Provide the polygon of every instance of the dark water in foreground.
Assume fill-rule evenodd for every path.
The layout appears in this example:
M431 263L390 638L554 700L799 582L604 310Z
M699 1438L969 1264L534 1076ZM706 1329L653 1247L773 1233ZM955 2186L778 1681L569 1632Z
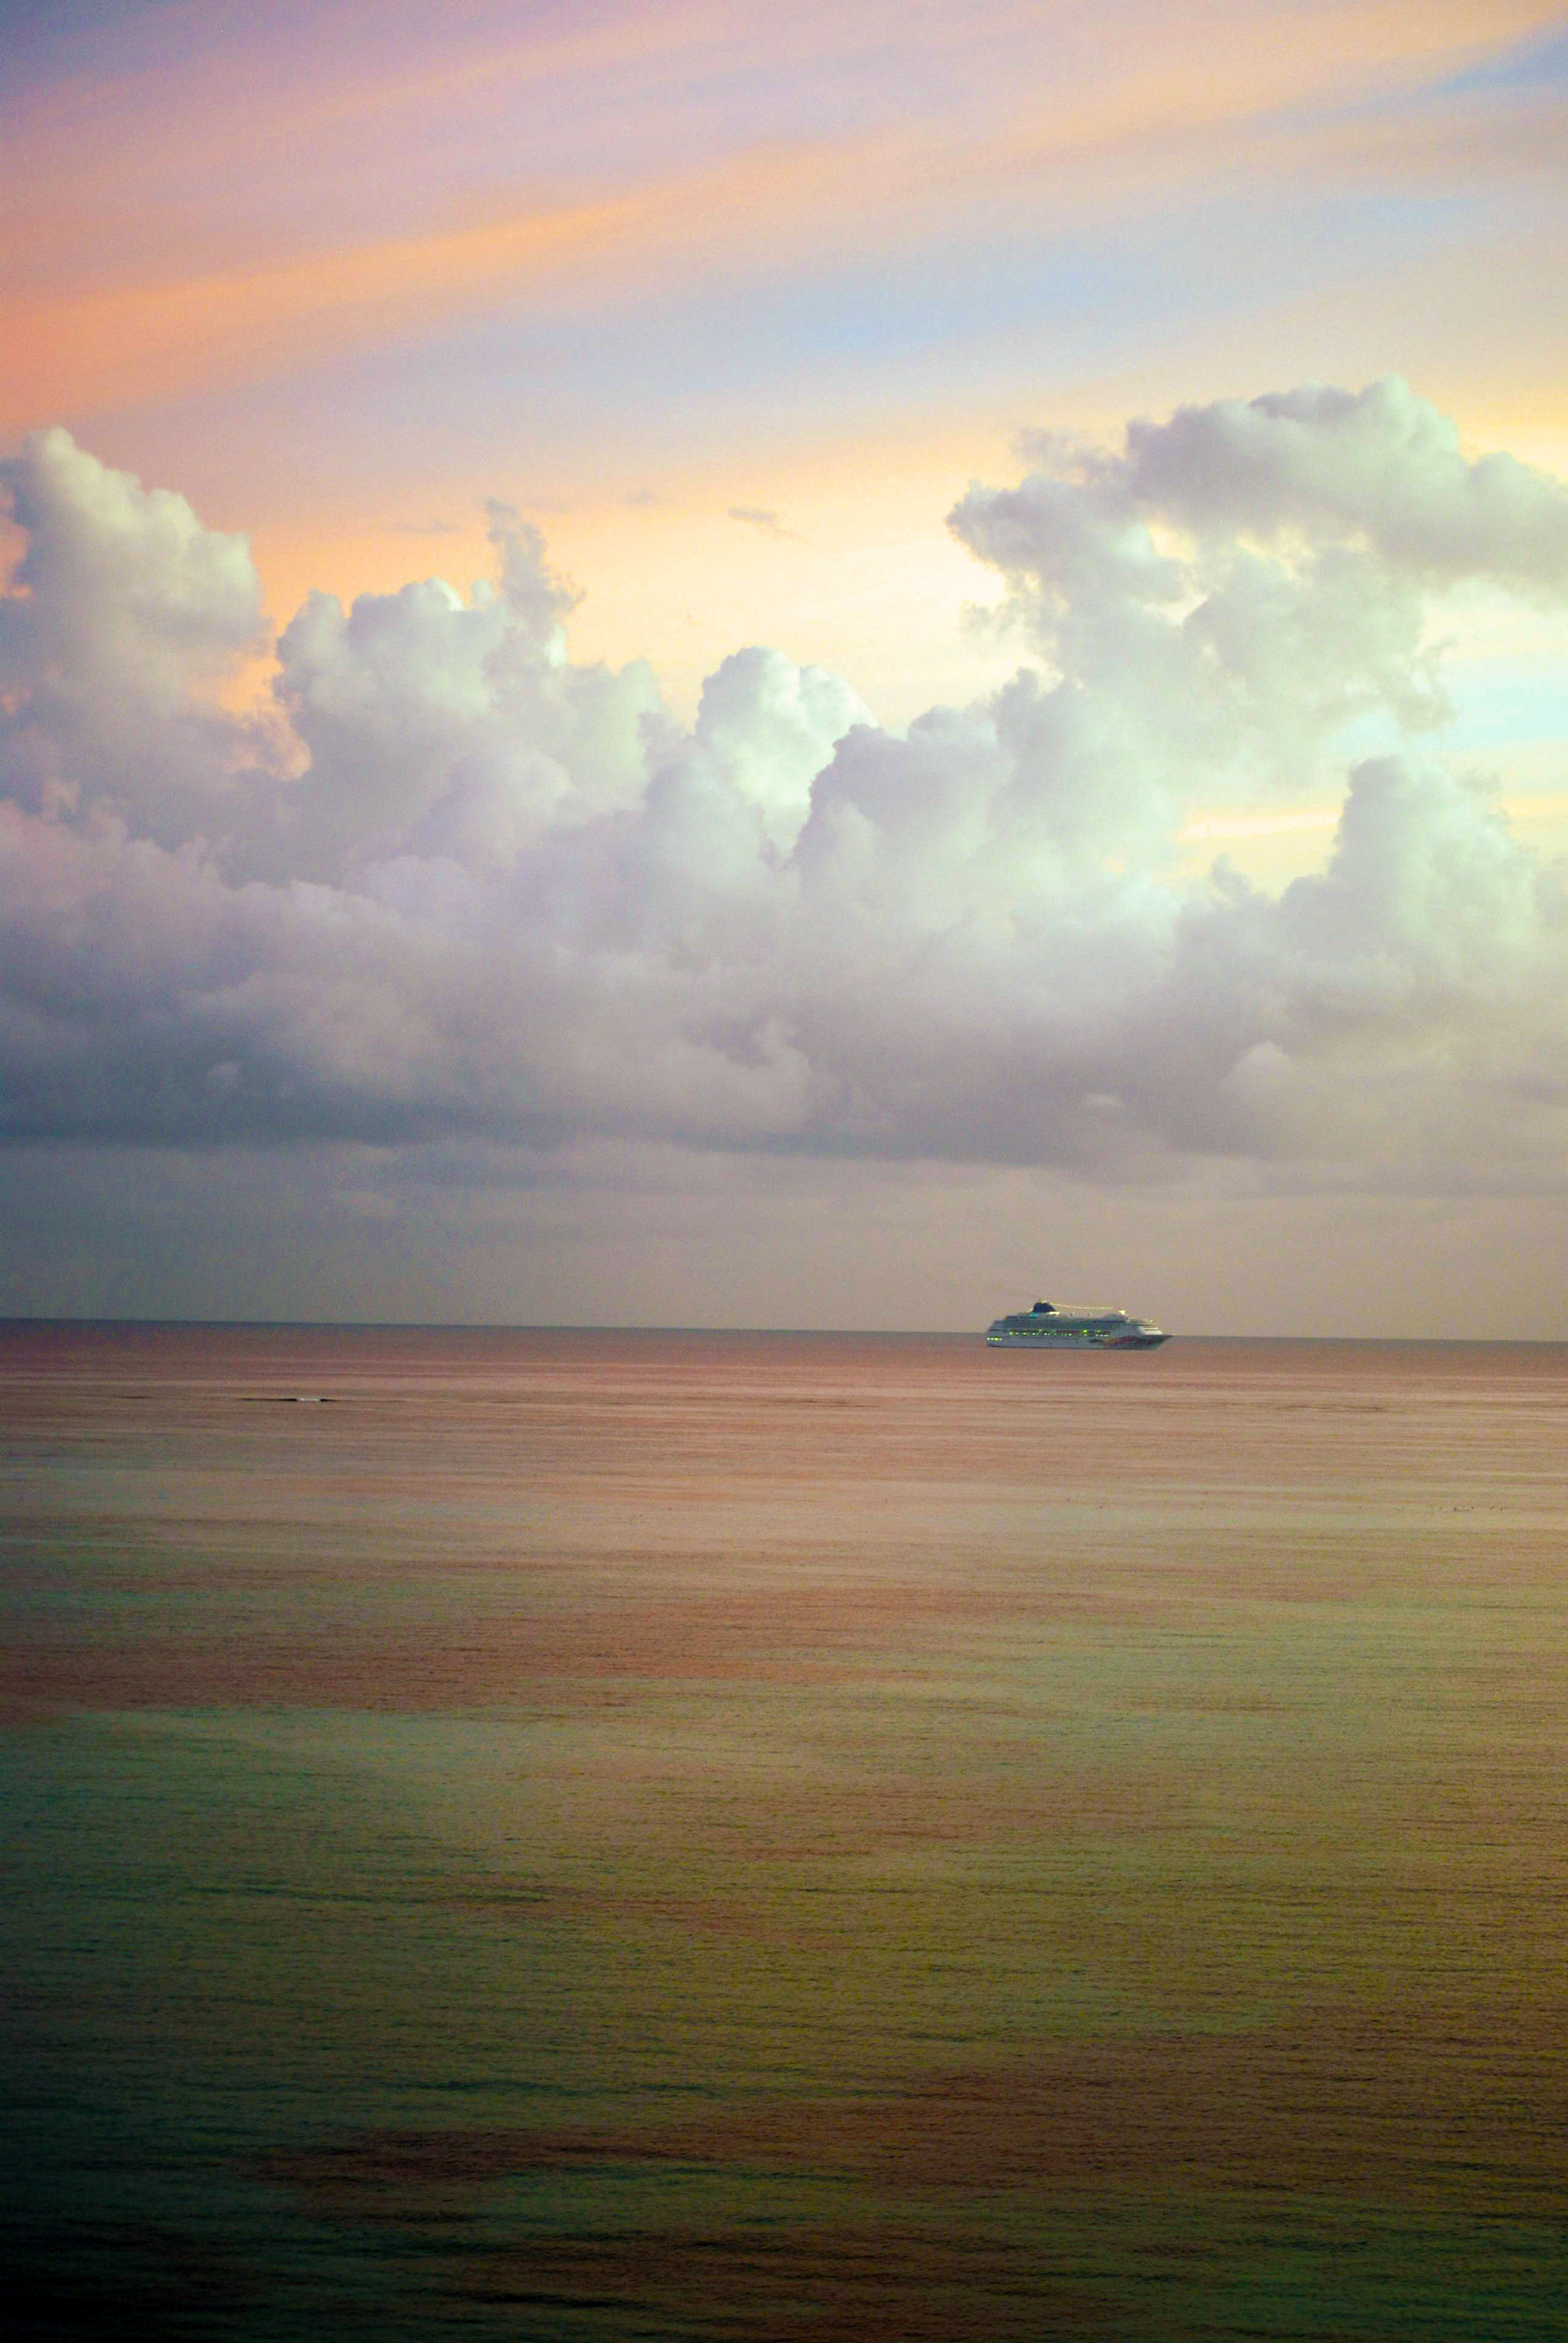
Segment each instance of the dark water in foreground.
M1568 2335L1567 1348L1175 1342L1156 1354L1033 1359L955 1338L0 1327L5 1999L5 2298L48 2335L276 2339L344 2336L919 2343L969 2338L1539 2338Z

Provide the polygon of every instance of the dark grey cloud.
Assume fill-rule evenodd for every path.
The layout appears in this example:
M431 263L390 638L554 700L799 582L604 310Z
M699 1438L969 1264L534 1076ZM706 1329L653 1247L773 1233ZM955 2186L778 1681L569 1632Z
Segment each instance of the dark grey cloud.
M342 605L313 594L277 640L272 709L246 721L226 713L217 687L258 645L261 602L244 539L206 531L182 498L106 469L59 431L36 436L4 473L27 548L0 609L0 1134L12 1143L215 1147L649 1144L786 1156L1044 1164L1122 1181L1203 1157L1399 1180L1440 1163L1483 1185L1561 1176L1568 1106L1568 923L1561 884L1421 744L1445 705L1428 641L1434 597L1467 579L1550 599L1568 582L1568 504L1558 484L1508 458L1464 458L1446 421L1399 384L1352 394L1309 388L1135 426L1113 456L1061 447L1012 488L971 489L951 518L961 540L997 569L1034 643L1034 661L991 698L886 731L842 680L760 646L737 650L708 680L694 726L675 723L648 668L576 664L563 633L571 601L530 524L493 507L496 580L466 598L437 579ZM1221 868L1197 886L1174 878L1172 844L1188 808L1332 779L1346 726L1377 719L1392 746L1342 774L1343 816L1326 869L1270 896Z

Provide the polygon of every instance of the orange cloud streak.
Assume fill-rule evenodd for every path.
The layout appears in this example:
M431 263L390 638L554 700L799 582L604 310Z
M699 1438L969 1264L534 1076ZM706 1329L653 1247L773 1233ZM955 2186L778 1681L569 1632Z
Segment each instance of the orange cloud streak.
M520 294L575 297L632 283L668 289L718 266L775 269L831 232L838 252L856 242L901 240L1030 192L1056 210L1119 207L1160 181L1226 166L1303 170L1332 155L1346 135L1290 113L1390 86L1520 38L1553 18L1541 1L1401 1L1325 13L1316 1L1261 22L1228 9L1206 13L1205 33L1228 32L1224 43L1191 62L1191 42L1127 74L1114 55L1092 61L1090 84L1050 90L1051 118L1020 122L1014 100L982 128L927 121L821 140L776 140L683 174L574 202L538 204L461 226L362 239L276 262L246 261L161 276L39 296L4 319L7 361L0 395L0 428L13 430L273 373ZM363 112L366 86L404 105L462 96L483 75L471 61L327 93L306 111ZM654 36L645 20L615 27L599 40L507 52L505 68L536 80L567 57L590 63L648 52ZM664 47L701 40L723 23L709 9L687 9L658 35ZM1433 135L1429 110L1407 126L1417 144ZM1094 163L1115 164L1114 186L1094 185ZM1005 8L985 25L989 38L1006 31ZM1388 133L1393 163L1401 150L1398 125Z
M8 366L0 398L0 425L14 428L37 418L175 395L261 367L270 367L386 327L423 308L459 304L477 289L544 279L624 236L636 220L637 203L623 199L506 221L478 230L380 242L266 267L218 272L167 284L120 287L35 306L7 319Z
M844 202L847 184L906 176L894 139L828 146L813 143L759 149L719 166L603 199L539 210L434 234L377 240L269 266L244 267L158 284L119 287L37 303L6 318L7 369L0 392L0 427L6 428L189 391L255 371L270 373L327 352L516 292L603 287L655 257L661 285L679 284L700 262L768 236L810 226Z

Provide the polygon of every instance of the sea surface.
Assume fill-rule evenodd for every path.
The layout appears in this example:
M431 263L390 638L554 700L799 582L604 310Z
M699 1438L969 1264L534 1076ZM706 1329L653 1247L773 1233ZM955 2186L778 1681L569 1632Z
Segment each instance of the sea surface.
M1044 2338L1537 2338L1568 2334L1568 1346L1175 1341L1155 1353L1030 1357L958 1337L9 1324L0 1328L5 2309L28 2336L233 2339L516 2338L562 2343L1031 2343Z

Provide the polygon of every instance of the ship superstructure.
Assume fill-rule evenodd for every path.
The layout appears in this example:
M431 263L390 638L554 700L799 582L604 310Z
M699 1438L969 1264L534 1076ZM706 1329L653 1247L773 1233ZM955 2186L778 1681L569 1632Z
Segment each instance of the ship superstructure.
M1120 1310L1037 1301L1030 1310L998 1317L989 1327L986 1339L989 1345L1041 1350L1083 1350L1111 1348L1151 1349L1169 1339L1161 1328Z

